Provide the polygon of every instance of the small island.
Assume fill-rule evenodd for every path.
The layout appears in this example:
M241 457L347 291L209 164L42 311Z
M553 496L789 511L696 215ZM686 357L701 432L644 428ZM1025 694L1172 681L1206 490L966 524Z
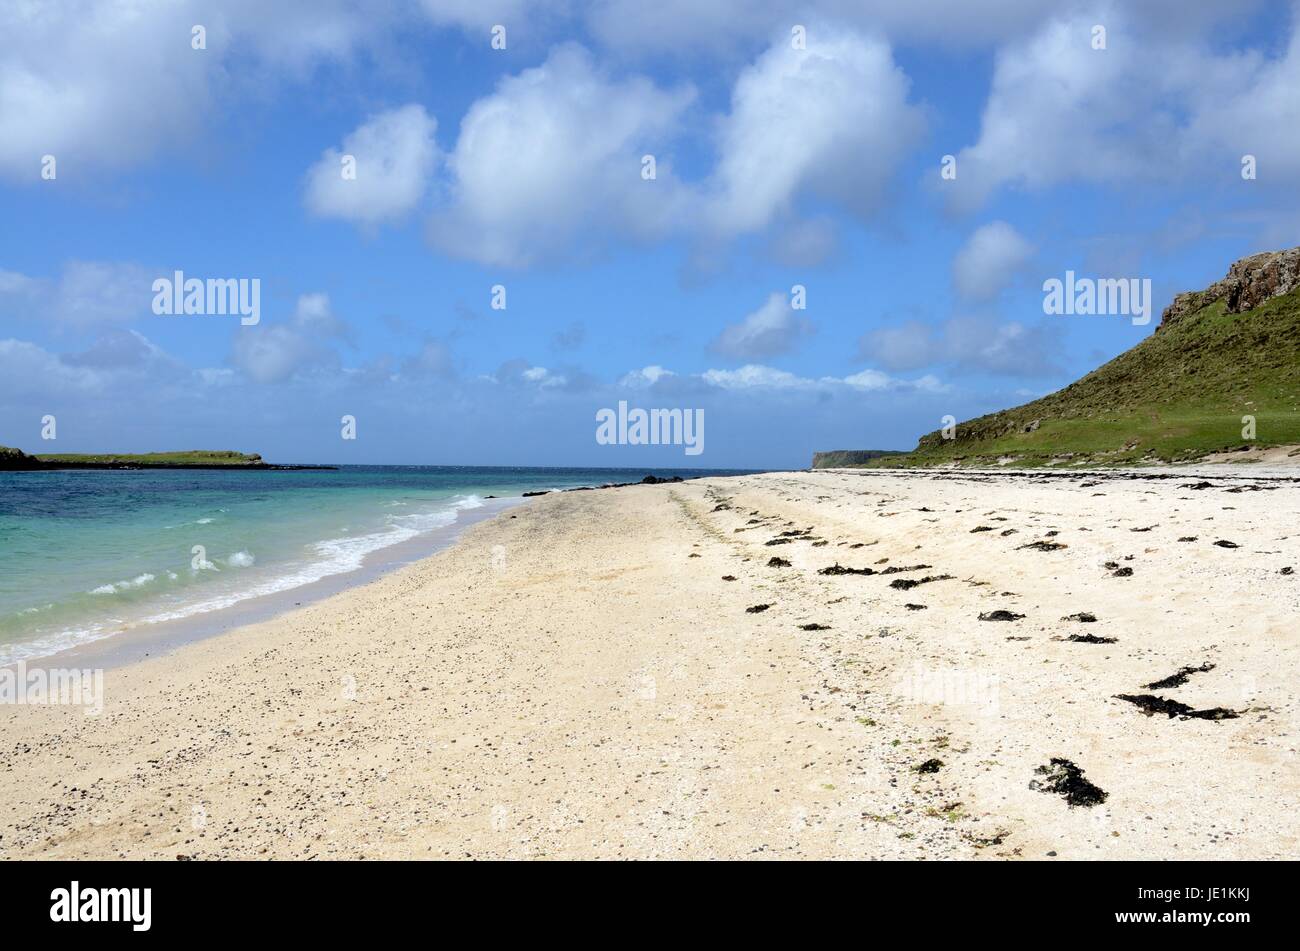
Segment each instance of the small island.
M135 454L88 454L66 453L30 455L16 448L0 446L0 471L23 471L85 469L131 470L136 469L223 469L282 470L335 470L336 466L314 465L282 465L266 463L259 454L230 451L197 450Z

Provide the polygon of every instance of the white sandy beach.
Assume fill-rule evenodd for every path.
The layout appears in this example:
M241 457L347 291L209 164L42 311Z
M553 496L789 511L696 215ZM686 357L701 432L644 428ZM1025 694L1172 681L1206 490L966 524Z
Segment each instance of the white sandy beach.
M1126 473L908 473L817 471L550 494L473 527L447 551L290 613L107 672L104 713L88 717L78 707L0 706L0 858L215 858L1285 858L1298 852L1300 661L1300 486L1291 470L1253 465ZM1071 807L1062 795L1030 787L1053 757L1071 761L1106 795L1104 803ZM1199 711L1220 708L1238 714L1227 720L1149 715L1116 694L1157 696ZM1147 688L1185 667L1197 667L1179 687ZM818 575L835 564L876 574ZM891 582L949 575L903 591ZM1025 616L1016 620L978 620L997 609Z

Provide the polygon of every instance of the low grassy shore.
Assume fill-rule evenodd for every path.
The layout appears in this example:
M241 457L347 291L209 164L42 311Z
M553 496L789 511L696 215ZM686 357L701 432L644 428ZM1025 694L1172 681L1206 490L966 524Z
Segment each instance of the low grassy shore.
M71 706L0 705L0 856L66 858L581 858L1285 858L1300 848L1298 740L1300 616L1300 485L1285 471L1215 467L1183 473L823 472L772 474L546 495L471 529L454 547L384 578L280 617L105 673L104 712L92 717Z
M198 450L136 454L89 454L67 453L43 454L32 456L12 447L0 447L0 471L18 471L56 469L170 469L175 468L202 469L223 468L291 470L336 468L329 466L280 465L266 463L258 453Z

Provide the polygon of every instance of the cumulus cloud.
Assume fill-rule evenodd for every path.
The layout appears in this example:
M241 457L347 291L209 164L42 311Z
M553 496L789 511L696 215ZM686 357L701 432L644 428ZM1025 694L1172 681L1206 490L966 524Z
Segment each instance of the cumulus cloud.
M840 28L810 26L805 49L794 49L788 36L780 38L739 76L733 91L730 112L720 123L718 164L710 184L709 224L722 236L764 230L777 216L790 213L800 195L829 200L864 219L877 209L883 189L904 153L916 142L923 125L920 110L908 103L909 80L895 64L888 43Z
M403 369L409 376L449 379L455 376L455 370L453 356L447 345L438 341L430 340L425 342L415 355L404 362Z
M1050 20L1035 32L1000 48L977 142L957 152L957 178L943 186L951 207L962 212L980 207L996 189L1006 186L1041 189L1068 182L1099 183L1161 182L1235 165L1244 152L1254 154L1279 182L1300 172L1300 103L1294 91L1300 79L1300 40L1294 27L1287 47L1274 58L1256 50L1220 52L1176 22L1154 22L1134 6L1103 5ZM1092 48L1092 29L1099 24L1107 28L1105 50Z
M865 370L857 374L841 378L828 376L809 378L763 365L749 364L734 370L710 369L700 375L703 380L716 387L728 390L792 390L815 391L846 387L859 391L909 390L914 391L941 392L945 385L936 377L929 375L913 380L902 380L874 370Z
M677 376L674 372L657 365L651 365L638 369L630 371L619 380L619 386L637 389L651 387L663 380Z
M299 80L320 62L344 59L391 28L398 10L387 6L362 10L346 0L285 0L270 5L258 0L231 0L215 5L197 0L107 0L53 4L0 3L0 175L16 181L39 182L41 156L55 155L60 179L73 178L90 169L130 167L197 138L222 100L265 95L267 87L287 77ZM206 27L206 49L192 49L191 30L196 23ZM240 56L240 69L230 68L234 56Z
M434 214L427 229L430 242L445 253L496 265L521 266L567 253L593 253L611 233L644 240L666 234L684 214L687 198L672 175L667 145L695 94L689 86L665 91L646 78L614 79L582 47L568 43L555 49L543 64L502 80L493 94L474 103L462 121L456 146L446 160L450 175L446 206ZM642 155L656 155L656 179L642 178Z
M1003 221L993 221L977 229L958 252L953 261L953 279L957 292L967 300L984 301L993 299L1007 287L1032 256L1035 248L1010 225Z
M721 355L737 359L762 359L787 353L793 349L801 338L812 332L812 322L798 314L792 309L788 295L774 291L759 309L751 313L738 323L727 326L711 344L711 349Z
M305 204L313 214L323 217L335 217L370 226L401 218L415 209L424 196L438 159L438 150L435 140L436 122L420 104L408 105L375 115L344 138L341 149L329 148L307 174ZM355 161L345 170L344 160L348 155Z
M332 312L327 294L306 294L299 297L292 319L286 324L260 324L252 327L240 328L235 332L229 361L234 368L256 383L282 383L300 374L327 369L337 369L340 364L338 354L326 341L345 338L348 333L347 325Z
M947 320L938 329L919 321L873 330L859 340L859 356L894 371L904 371L942 364L968 371L1015 377L1042 377L1062 372L1061 361L1063 342L1059 328L1051 323L1029 324L978 315L964 315Z
M44 320L70 329L84 329L107 324L126 323L151 314L152 284L155 274L134 263L72 260L64 264L57 278L32 277L11 271L0 270L0 309L16 316Z
M931 327L919 321L910 321L898 326L880 328L869 332L859 341L859 355L891 370L903 371L921 368L936 361L934 332Z

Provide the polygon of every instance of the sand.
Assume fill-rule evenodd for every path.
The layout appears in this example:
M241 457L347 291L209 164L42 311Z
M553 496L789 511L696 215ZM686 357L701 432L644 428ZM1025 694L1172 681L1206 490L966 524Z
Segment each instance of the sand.
M105 711L96 717L70 706L0 706L0 856L8 858L863 858L906 859L1283 858L1298 852L1300 775L1296 753L1300 647L1300 482L1255 464L1140 475L816 471L552 494L473 527L451 549L308 607L105 673ZM1105 798L1091 807L1042 788L1051 759L1070 760ZM1228 709L1235 719L1148 716L1118 694L1160 696L1195 710ZM818 574L833 564L859 569L917 568L892 574ZM1180 687L1145 688L1187 666L1199 668ZM904 591L890 585L899 579L948 576ZM1115 639L1112 644L1068 641L1075 633ZM997 610L1025 616L1014 621L978 620ZM1095 623L1061 619L1091 611Z

